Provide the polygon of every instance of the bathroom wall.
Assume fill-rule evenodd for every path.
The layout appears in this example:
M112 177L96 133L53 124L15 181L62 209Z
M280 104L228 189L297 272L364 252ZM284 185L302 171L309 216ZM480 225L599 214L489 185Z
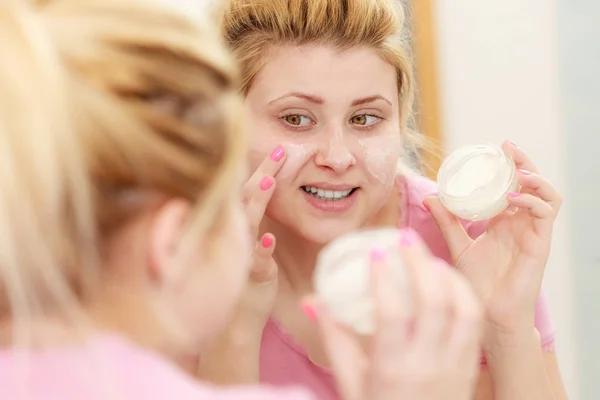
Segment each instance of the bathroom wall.
M583 44L577 50L564 45L569 34L563 25L558 2L547 0L513 0L493 1L471 0L434 0L441 129L447 151L461 145L482 141L499 143L508 138L527 151L542 172L565 194L565 205L556 224L552 254L548 264L545 285L557 331L557 352L560 359L564 379L572 399L595 399L586 382L591 374L592 362L588 360L583 366L590 369L588 373L578 366L583 357L577 347L585 349L591 340L583 331L598 323L582 321L580 314L593 315L591 308L592 296L586 297L580 290L592 291L600 280L599 269L592 275L588 270L593 269L592 232L575 237L571 232L581 232L584 219L598 218L598 214L590 216L584 213L591 208L591 189L586 183L585 168L590 171L598 165L591 154L593 147L583 145L584 139L600 142L600 136L590 134L593 130L589 123L593 100L583 98L568 82L576 79L569 74L576 72L581 89L593 84L592 66L581 66L580 53L585 52ZM560 9L572 7L574 3L588 3L584 0L565 0ZM575 148L587 151L587 156L574 156ZM585 116L576 114L582 112L582 102L588 112ZM573 92L567 99L563 93ZM600 354L596 354L592 359L599 360ZM576 17L571 17L574 24L578 23ZM595 104L600 104L598 96ZM596 29L600 34L600 25ZM595 70L600 71L596 63Z
M575 338L580 348L579 357L580 366L578 380L580 388L581 399L600 399L600 236L597 231L600 224L600 159L598 153L600 145L600 3L596 0L558 0L559 64L561 114L563 118L567 189L570 201L567 205L571 218L571 234L568 238L572 249L571 269L574 283L574 294Z

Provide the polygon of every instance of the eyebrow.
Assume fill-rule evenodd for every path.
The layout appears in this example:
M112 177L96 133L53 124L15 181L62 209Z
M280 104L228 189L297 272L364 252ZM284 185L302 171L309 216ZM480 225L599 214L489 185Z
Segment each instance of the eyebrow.
M375 95L367 97L360 99L355 100L350 104L353 106L361 105L366 104L373 102L377 100L382 100L386 102L390 105L392 105L391 101L380 95Z
M288 97L294 97L306 100L312 103L319 104L323 104L324 100L320 97L313 95L306 94L298 92L291 92L275 99L268 103L271 104L278 101Z
M297 92L291 92L275 99L268 103L269 105L285 98L290 97L294 97L305 100L315 104L322 104L325 102L323 98L313 95ZM392 105L391 101L384 97L380 95L374 95L354 100L351 104L351 106L356 106L365 104L373 102L377 100L382 100L391 105Z

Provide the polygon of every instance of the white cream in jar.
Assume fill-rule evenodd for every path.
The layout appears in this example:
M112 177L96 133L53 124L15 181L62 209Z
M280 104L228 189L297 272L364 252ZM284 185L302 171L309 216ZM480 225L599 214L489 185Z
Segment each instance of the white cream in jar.
M332 242L321 251L318 257L316 269L313 278L313 282L316 294L320 302L332 316L335 320L353 329L359 335L371 335L375 329L374 302L370 271L371 259L371 250L375 248L385 249L388 254L388 260L395 273L399 293L405 294L405 304L409 305L410 300L408 278L402 263L398 249L400 234L398 229L386 229L366 230L345 235Z
M518 190L517 171L514 161L499 147L492 144L477 144L460 148L445 158L438 172L437 180L438 186L438 196L442 204L453 214L462 219L475 221L493 218L505 210L508 205L507 194Z

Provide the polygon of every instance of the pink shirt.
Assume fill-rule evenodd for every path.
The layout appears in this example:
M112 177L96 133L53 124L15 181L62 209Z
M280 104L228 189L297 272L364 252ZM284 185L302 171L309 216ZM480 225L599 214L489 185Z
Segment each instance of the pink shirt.
M15 354L9 349L0 349L0 399L13 400L169 400L312 400L312 396L301 390L289 390L269 388L238 388L224 389L201 384L185 374L158 355L142 349L116 337L102 336L94 339L85 346L31 352L26 355Z
M339 399L335 386L335 382L329 370L313 363L308 357L306 351L290 334L286 333L278 322L271 318L265 328L262 340L260 365L261 371L261 381L269 384L278 385L298 384L310 388L320 400L335 400ZM416 230L427 244L434 255L450 263L451 259L446 243L431 214L421 205L424 198L437 193L436 183L424 177L413 177L407 178L399 177L397 182L402 194L401 215L400 227L410 227ZM535 317L535 325L541 336L542 346L544 351L552 349L554 345L554 329L551 322L545 299L542 295L538 301ZM485 232L486 222L463 222L471 237L475 238ZM482 368L485 368L485 358L482 358Z

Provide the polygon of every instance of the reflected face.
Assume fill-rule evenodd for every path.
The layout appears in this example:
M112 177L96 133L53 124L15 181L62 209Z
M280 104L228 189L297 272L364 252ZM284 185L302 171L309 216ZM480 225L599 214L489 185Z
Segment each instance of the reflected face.
M325 244L340 235L358 228L382 208L391 193L401 147L397 77L395 68L378 56L374 49L358 48L340 51L328 46L285 46L273 48L266 64L255 78L246 98L252 142L251 166L253 171L274 147L281 145L286 149L287 160L276 178L278 185L267 210L268 217L310 241Z

